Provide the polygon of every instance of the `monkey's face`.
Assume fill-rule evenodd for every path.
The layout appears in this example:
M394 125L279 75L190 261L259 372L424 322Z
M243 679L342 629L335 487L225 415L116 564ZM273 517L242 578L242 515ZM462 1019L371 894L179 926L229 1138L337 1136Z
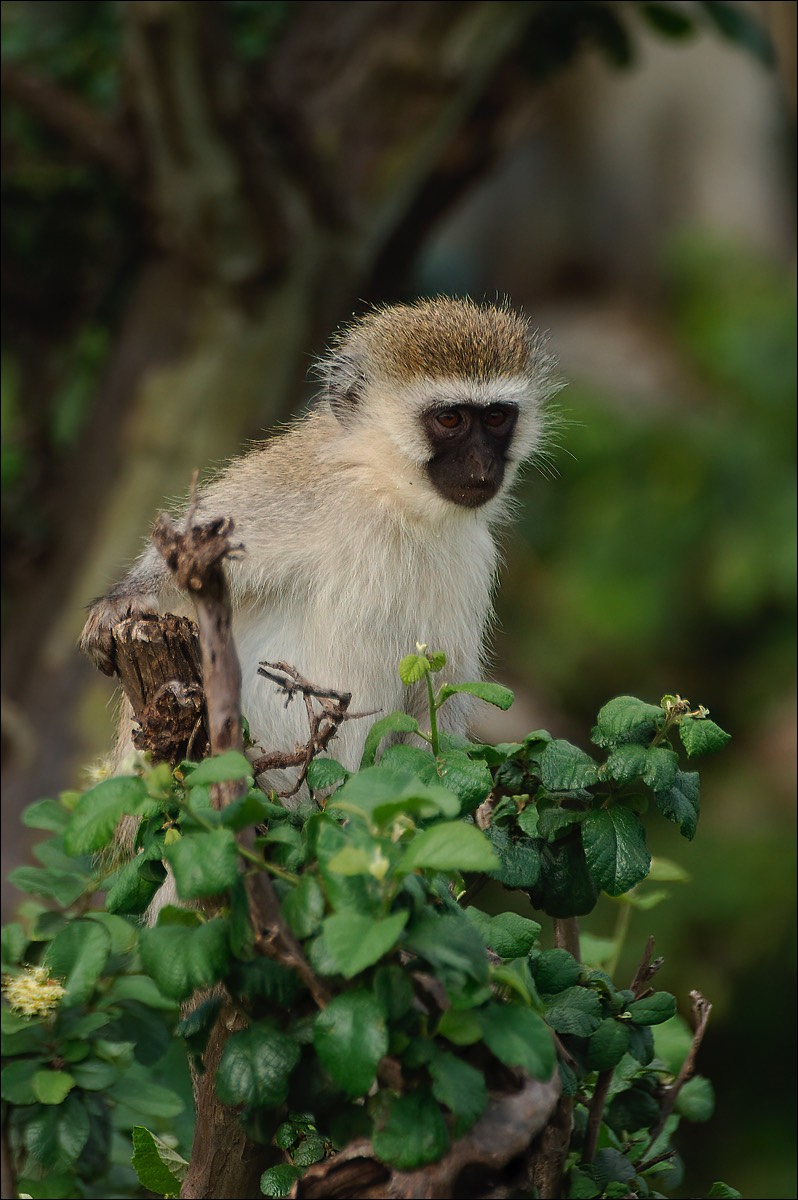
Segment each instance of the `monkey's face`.
M425 411L420 418L433 456L426 463L428 478L435 489L443 498L466 508L477 508L497 495L502 486L509 451L518 419L518 406L511 403L497 403L484 406L456 403L449 406L435 406Z

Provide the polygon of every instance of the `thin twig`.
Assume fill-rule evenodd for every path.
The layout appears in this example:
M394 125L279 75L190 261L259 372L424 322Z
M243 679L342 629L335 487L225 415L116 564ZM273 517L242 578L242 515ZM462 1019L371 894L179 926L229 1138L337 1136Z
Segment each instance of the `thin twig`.
M582 1161L587 1164L592 1163L596 1151L599 1132L609 1088L611 1084L615 1068L610 1068L599 1073L590 1105L583 1149Z
M316 756L325 751L344 721L376 715L372 712L348 713L348 707L351 701L351 693L342 692L312 684L301 676L295 668L284 662L273 663L265 661L259 665L258 674L275 683L285 694L285 706L291 703L297 693L302 695L307 712L310 734L308 741L287 752L272 752L256 759L252 765L256 775L297 766L301 768L295 783L289 790L280 791L276 794L286 799L294 795L304 783L310 764ZM313 701L317 702L322 711L315 712Z
M660 957L652 961L652 955L655 942L653 936L649 935L647 940L642 959L630 984L630 989L637 1000L652 990L647 985L664 963L664 958Z
M667 1120L673 1110L680 1091L693 1074L697 1055L701 1045L713 1006L696 990L689 992L693 1003L693 1016L695 1023L695 1030L690 1048L674 1083L664 1089L658 1121L651 1131L650 1139L641 1157L642 1161L661 1134Z

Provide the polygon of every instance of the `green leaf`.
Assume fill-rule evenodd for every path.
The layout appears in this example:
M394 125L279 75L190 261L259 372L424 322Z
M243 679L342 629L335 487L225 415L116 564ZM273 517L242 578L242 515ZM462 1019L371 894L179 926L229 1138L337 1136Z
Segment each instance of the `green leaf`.
M326 898L333 909L354 909L364 914L373 912L374 903L368 884L373 882L361 876L343 876L329 869L329 861L347 845L363 845L373 853L375 842L361 822L352 822L346 829L325 813L311 819L310 853L318 859L319 873Z
M88 876L81 873L77 868L73 871L68 871L30 867L19 867L10 872L8 878L12 885L22 891L53 899L62 908L68 908L89 889L91 881Z
M540 855L540 875L536 884L529 889L530 900L535 908L541 909L550 916L561 917L579 916L591 912L595 906L599 891L597 884L588 868L580 834L581 826L574 829L573 833L552 843L542 843Z
M488 959L483 940L464 914L449 912L440 915L433 910L427 910L423 917L412 925L406 937L408 947L432 965L448 992L458 993L468 983L486 986L488 980Z
M514 702L514 694L510 689L496 683L480 681L453 685L446 684L440 690L438 697L438 707L453 694L467 694L472 695L502 710L508 710Z
M615 1192L609 1193L606 1188L614 1182L628 1184L635 1176L636 1172L633 1163L623 1154L615 1148L604 1148L596 1152L593 1163L593 1174L597 1181L602 1186L605 1195L619 1195ZM628 1195L628 1188L624 1192L620 1192L621 1196Z
M165 849L165 856L172 868L178 893L182 900L196 899L217 894L232 888L239 877L238 853L235 836L231 829L220 828L210 832L186 834Z
M685 1020L677 1014L669 1020L657 1026L654 1032L656 1054L659 1059L663 1060L670 1074L677 1075L690 1049L693 1039L693 1033Z
M374 1151L381 1160L398 1170L411 1170L442 1157L449 1145L449 1137L442 1114L437 1102L426 1088L420 1087L406 1095L391 1098L386 1115L375 1129L372 1140Z
M336 997L319 1013L314 1023L313 1040L315 1049L325 1068L337 1084L351 1097L364 1095L375 1081L378 1064L388 1050L389 1041L385 1015L377 999L364 988L342 993Z
M149 1008L166 1010L172 1012L175 1008L174 1002L165 998L158 989L156 984L149 976L141 974L134 975L119 976L113 980L103 997L103 1005L115 1004L125 1000L132 1000L137 1001Z
M275 1108L285 1102L288 1094L290 1077L300 1058L300 1046L296 1040L277 1028L270 1021L259 1021L243 1031L234 1033L228 1040L216 1076L217 1095L223 1103L233 1106L243 1104L249 1107Z
M381 861L387 864L387 859L381 859L381 850L376 841L371 849L361 846L346 845L336 854L329 859L327 866L330 871L346 876L365 875L370 875L377 862Z
M657 729L664 721L664 713L661 707L652 705L630 696L619 696L608 702L600 711L597 718L597 724L592 733L591 740L600 747L615 747L623 743L631 742L646 743L651 740Z
M668 1020L676 1013L676 1000L672 995L666 992L654 992L649 996L633 1002L629 1005L627 1010L633 1021L637 1024L645 1026L656 1025Z
M685 714L679 725L679 735L688 757L694 757L700 755L714 752L723 748L732 737L712 721L706 718L696 718Z
M540 813L536 804L528 804L518 812L516 819L517 826L531 839L537 838Z
M36 1100L45 1105L60 1105L75 1085L75 1080L72 1075L64 1071L54 1070L39 1070L34 1074L32 1082L32 1089Z
M44 960L52 975L62 980L66 992L61 1002L63 1005L85 1003L91 996L96 983L106 966L111 950L111 938L106 928L92 921L83 919L70 922L49 944Z
M647 751L646 747L637 743L627 743L617 746L608 756L604 769L604 773L620 785L625 785L642 776L646 766Z
M415 776L425 782L439 782L436 772L436 761L430 750L401 743L389 745L384 749L380 757L380 764L382 768L394 770L408 776Z
M720 1181L715 1181L707 1194L708 1200L742 1200L742 1194L738 1191L726 1184Z
M652 860L651 868L648 878L649 882L688 882L691 877L688 872L673 860L655 856Z
M78 801L64 834L64 846L68 853L77 856L98 850L110 842L122 815L137 813L140 805L148 801L146 784L139 776L114 776L101 782L83 794Z
M338 783L343 781L348 777L349 773L341 764L332 758L316 757L310 763L307 774L307 781L309 788L313 791L322 791L333 787Z
M263 1171L260 1181L261 1193L272 1200L282 1200L289 1196L297 1180L301 1178L303 1170L288 1164L281 1164Z
M582 970L580 963L565 948L556 948L543 952L534 959L531 965L534 980L539 992L545 995L561 992L576 985L580 978Z
M555 841L566 830L572 825L581 823L586 814L584 810L576 810L555 806L542 808L538 811L537 828L537 835L547 841Z
M235 964L231 977L232 990L245 999L260 997L267 1001L268 1008L279 1007L289 1009L295 1006L298 1001L302 988L296 973L280 963L259 956L248 962L239 962Z
M3 1067L0 1086L2 1098L12 1104L19 1106L33 1104L37 1098L33 1088L33 1081L43 1064L43 1058L27 1059L11 1062ZM6 1052L4 1038L4 1054Z
M65 807L56 801L48 798L37 801L27 806L23 811L21 819L23 825L27 827L46 830L58 833L62 832L69 820L69 813Z
M450 750L439 755L432 768L442 785L457 795L460 799L463 812L470 812L482 802L490 792L493 785L491 773L483 759L472 759L462 750Z
M109 1089L109 1094L116 1102L149 1119L158 1118L169 1119L184 1111L184 1103L181 1097L170 1088L154 1083L148 1069L138 1062L128 1069L124 1076Z
M588 1039L586 1063L590 1070L601 1071L613 1069L621 1061L629 1046L629 1030L626 1024L611 1018L603 1019Z
M590 811L581 826L582 841L588 869L596 884L611 896L621 895L646 878L650 865L650 856L647 850L643 825L635 813L620 805Z
M322 926L323 936L328 949L337 965L339 972L346 978L351 978L378 961L394 947L409 917L408 911L399 912L380 920L375 920L350 910L344 910L325 919Z
M46 1168L61 1168L76 1161L88 1140L90 1132L90 1119L84 1105L76 1094L72 1092L61 1105L43 1105L26 1124L24 1130L24 1143L30 1155Z
M526 956L534 945L541 932L541 924L512 912L507 912L491 916L472 906L465 910L467 916L476 927L488 946L504 959L512 959Z
M576 985L558 993L546 1001L546 1022L560 1034L570 1034L581 1037L588 1037L598 1029L602 1016L601 1001L599 995L594 990Z
M179 1197L181 1183L185 1177L189 1165L186 1160L159 1138L142 1126L134 1126L132 1130L133 1154L131 1161L142 1187L147 1190L166 1197Z
M240 751L229 750L224 753L206 758L190 770L186 770L186 783L188 787L203 786L221 782L236 782L251 778L253 773L252 764Z
M593 1200L601 1195L601 1190L592 1178L578 1167L573 1167L567 1175L567 1194L570 1200Z
M142 930L140 937L140 951L143 965L164 995L176 1000L186 999L195 989L208 987L222 978L228 967L227 922L220 918L216 918L205 924L193 927L177 924L159 924L153 928Z
M401 658L398 668L400 679L405 686L409 686L423 679L430 672L430 663L425 654L412 654Z
M652 0L638 6L642 15L655 30L667 37L674 38L681 38L689 36L695 32L695 27L690 18L670 4L659 3Z
M438 1050L429 1064L433 1095L438 1102L446 1106L455 1116L454 1136L459 1138L479 1119L486 1107L488 1098L484 1075L462 1059L453 1054Z
M398 1021L410 1011L414 1002L413 986L407 972L397 964L389 964L380 967L375 971L372 984L375 995L390 1022Z
M284 895L281 905L282 913L294 935L302 940L316 932L321 924L325 909L324 895L318 882L313 876L308 874L302 877L298 885Z
M174 1031L176 1037L182 1037L185 1041L190 1052L196 1056L204 1053L208 1038L221 1010L223 998L217 991L189 1010L184 1009L185 1014L177 1025Z
M666 791L674 785L678 770L678 756L672 749L664 747L654 747L647 750L645 756L646 760L643 774L644 782L655 792Z
M119 1071L116 1065L94 1058L90 1058L74 1064L69 1070L74 1079L75 1085L89 1091L104 1091L112 1085L118 1077Z
M397 873L406 873L420 868L443 871L494 871L500 866L498 857L484 834L474 826L459 821L449 822L440 822L416 836L402 857L397 867Z
M295 1165L299 1167L306 1168L323 1159L326 1153L325 1141L320 1137L312 1134L302 1139L292 1155Z
M548 743L539 760L540 777L544 787L551 792L569 792L589 787L599 782L598 767L595 761L581 749L562 739L557 739Z
M523 1068L532 1078L548 1079L554 1070L556 1062L553 1039L550 1031L543 1019L531 1009L514 1004L501 1004L490 1002L477 1012L484 1040L493 1054L507 1066Z
M419 728L418 721L407 713L399 712L394 712L376 722L371 728L367 736L360 764L361 769L374 765L378 748L383 739L390 734L398 733L405 734L418 732ZM422 671L418 678L422 678L426 671ZM414 659L419 656L409 656Z
M679 1092L676 1100L675 1109L681 1116L692 1122L703 1122L708 1120L712 1117L715 1106L714 1091L710 1080L700 1075L696 1075L685 1083Z
M458 1045L473 1045L482 1038L482 1027L477 1010L471 1008L459 1010L450 1007L442 1015L440 1019L437 1032L453 1044Z
M13 922L3 926L0 937L2 944L2 961L3 967L15 965L20 963L28 945L28 938L22 926L18 923Z
M772 40L767 29L759 19L736 4L717 0L711 0L702 4L702 9L723 36L745 49L762 62L765 66L774 67L777 60Z
M529 837L512 838L504 828L496 824L491 824L486 831L486 835L499 859L499 867L491 872L491 876L508 888L531 888L538 882L541 870L541 860L538 845Z
M411 813L424 820L441 815L457 816L461 806L452 792L438 784L428 784L414 776L382 766L368 767L349 777L346 782L330 799L327 806L327 812L343 811L347 814L357 809L379 825L390 823L401 813Z
M159 862L145 857L143 852L125 863L110 881L106 895L106 908L111 913L120 913L139 915L145 912L166 877L166 868ZM146 874L142 873L142 868L146 869ZM156 877L159 873L160 881Z
M253 789L234 800L223 808L220 815L221 823L226 829L239 830L263 823L274 814L274 806L259 789Z
M690 841L695 836L700 810L700 784L698 772L684 772L678 771L674 785L666 792L656 794L657 807L663 816L677 824L682 835Z

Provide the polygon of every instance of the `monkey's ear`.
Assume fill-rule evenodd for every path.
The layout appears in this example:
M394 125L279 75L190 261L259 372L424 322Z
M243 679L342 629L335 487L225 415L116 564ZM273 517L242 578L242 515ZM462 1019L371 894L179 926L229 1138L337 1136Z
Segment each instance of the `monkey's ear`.
M335 414L344 422L362 400L366 388L367 378L362 359L351 347L331 352L319 365L319 373L323 381L326 396Z

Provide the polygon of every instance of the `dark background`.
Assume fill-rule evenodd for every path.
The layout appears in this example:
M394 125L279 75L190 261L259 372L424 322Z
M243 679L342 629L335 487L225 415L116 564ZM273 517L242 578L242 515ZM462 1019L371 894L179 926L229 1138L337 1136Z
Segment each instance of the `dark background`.
M74 651L86 602L120 576L165 498L186 492L193 467L211 467L311 398L306 369L332 327L367 305L440 292L511 298L548 331L565 379L561 427L548 464L526 478L519 522L507 541L493 673L518 693L512 712L483 732L506 740L543 725L586 746L597 707L612 695L679 693L707 706L734 741L703 769L703 815L695 844L652 820L650 847L690 873L661 904L633 911L620 975L631 972L649 931L667 960L659 979L689 1013L688 990L698 987L715 1005L700 1064L717 1089L716 1118L683 1134L687 1195L702 1194L720 1177L752 1197L794 1197L795 321L795 4L376 2L77 3L3 2L3 260L2 421L4 872L31 852L19 814L26 803L79 782L112 738L111 688ZM583 927L593 937L611 934L622 908L606 899ZM6 917L18 899L4 888Z

